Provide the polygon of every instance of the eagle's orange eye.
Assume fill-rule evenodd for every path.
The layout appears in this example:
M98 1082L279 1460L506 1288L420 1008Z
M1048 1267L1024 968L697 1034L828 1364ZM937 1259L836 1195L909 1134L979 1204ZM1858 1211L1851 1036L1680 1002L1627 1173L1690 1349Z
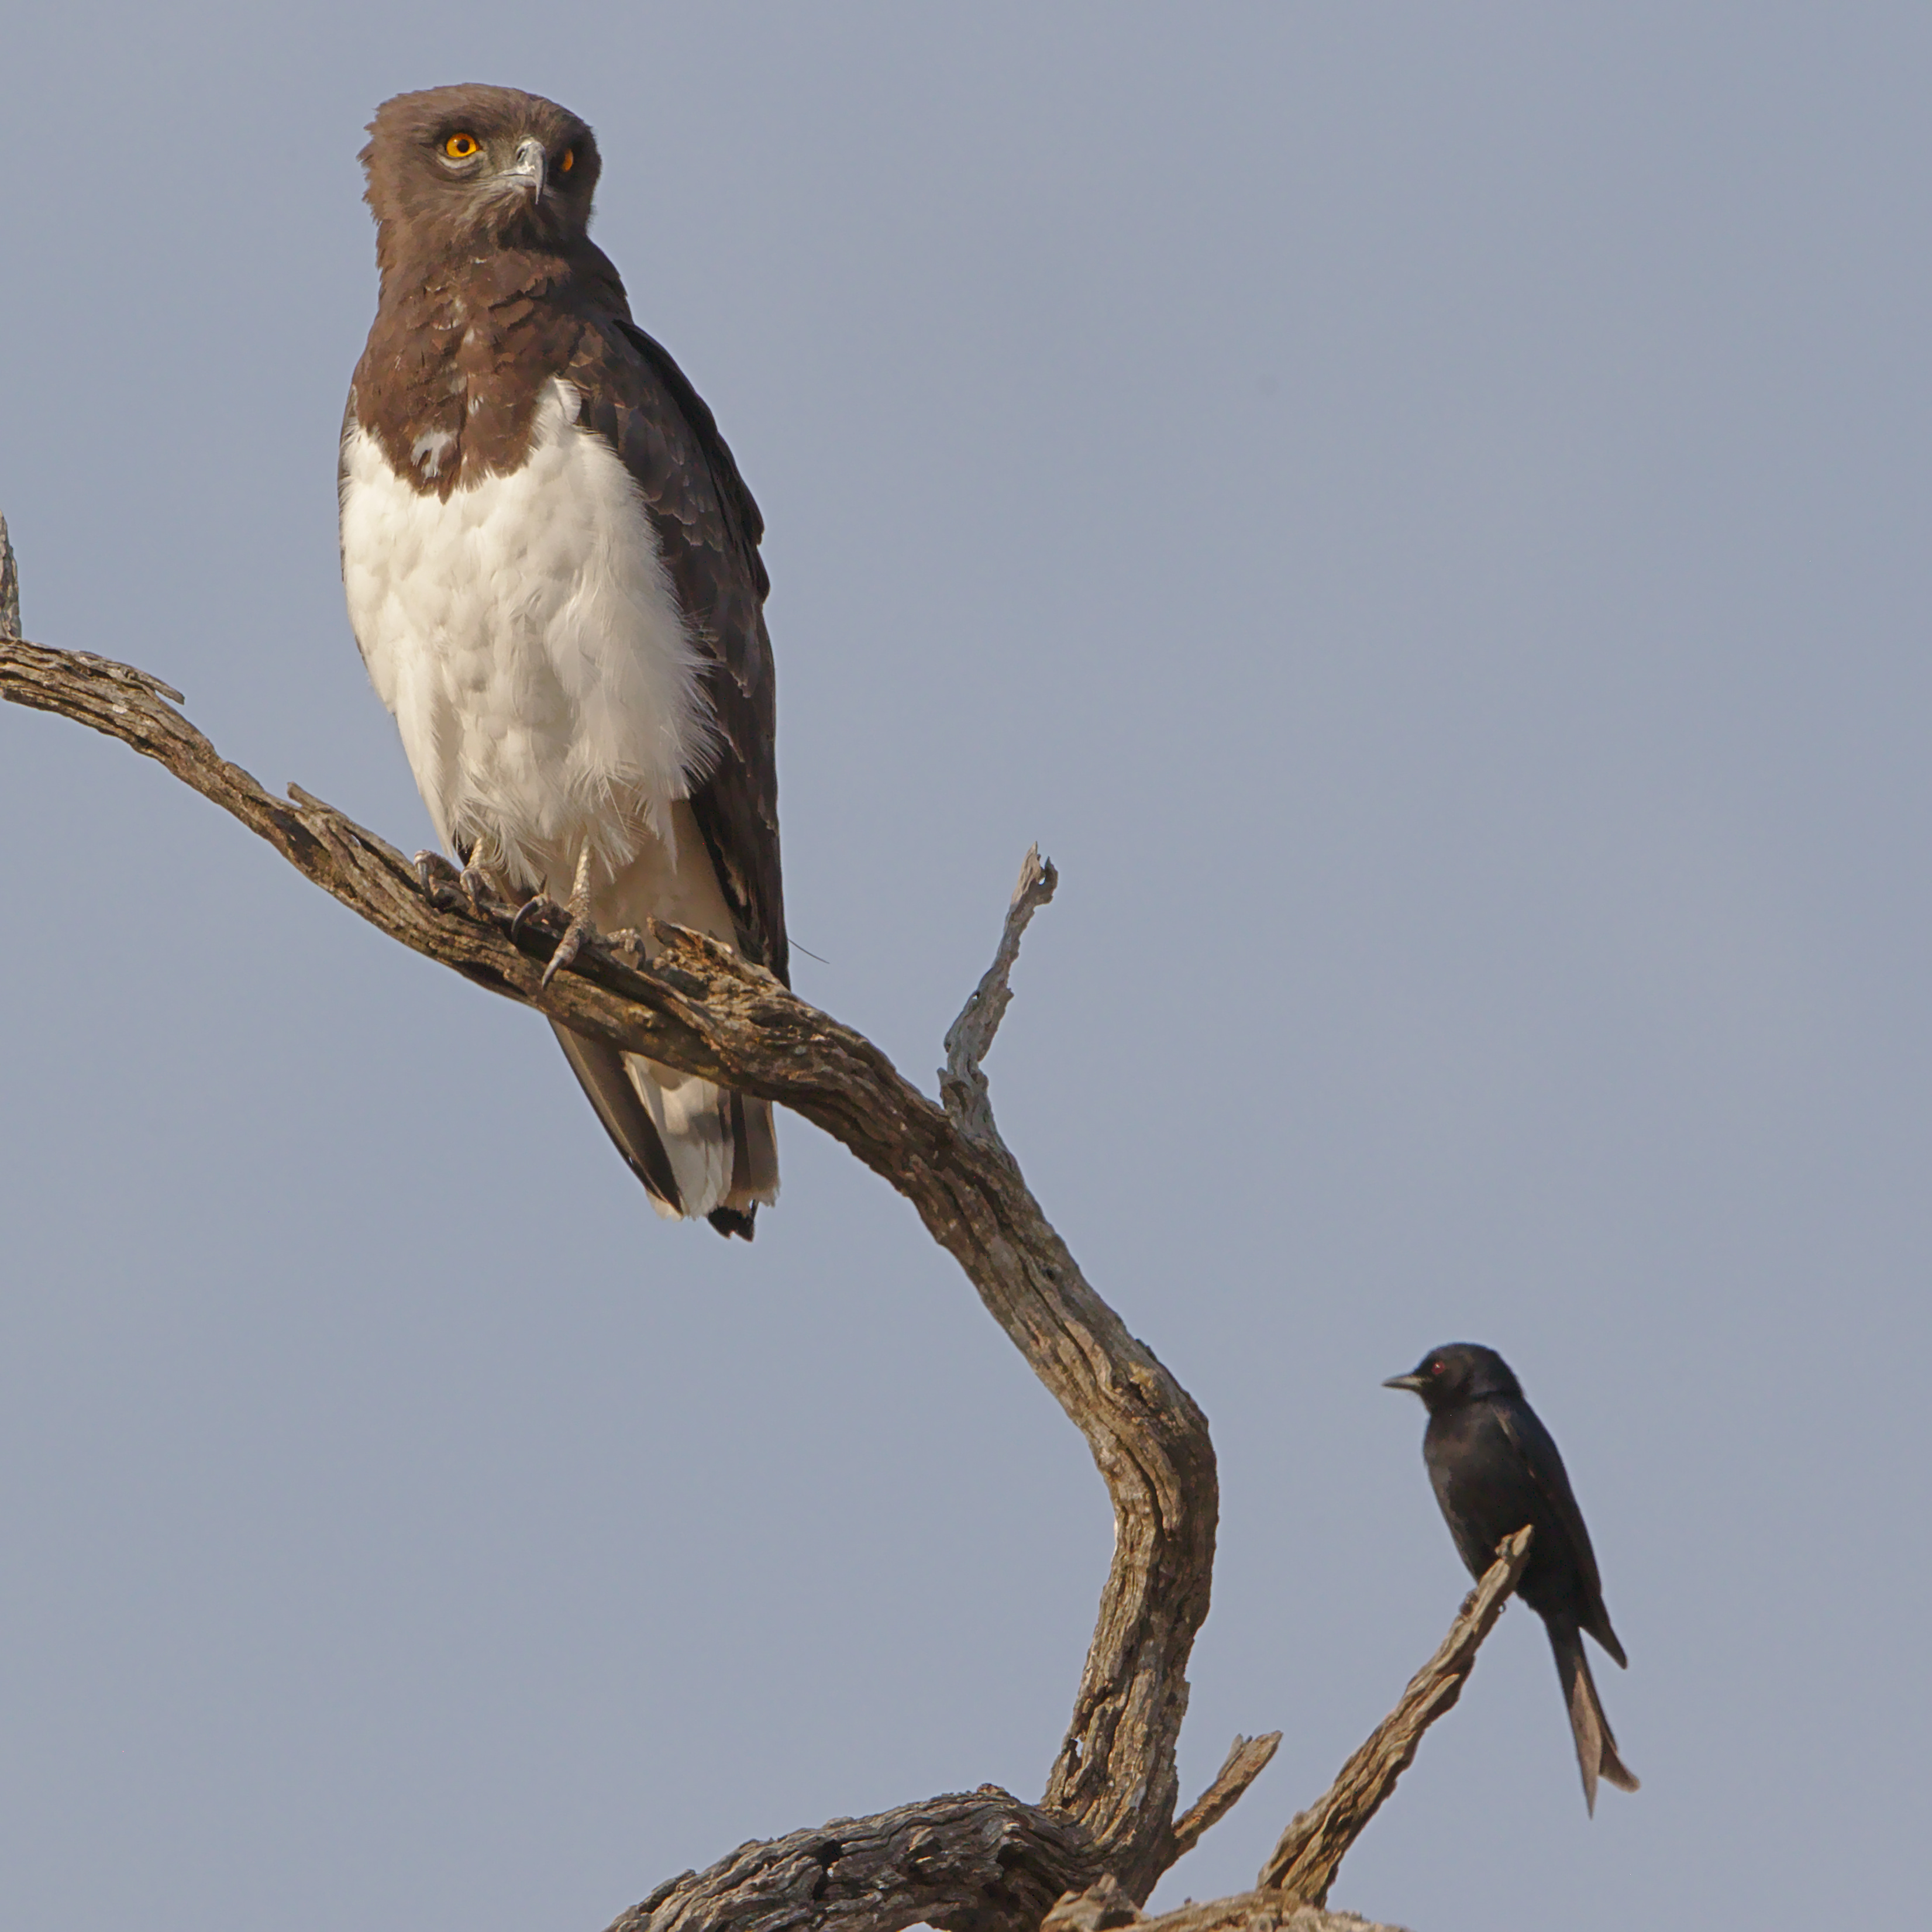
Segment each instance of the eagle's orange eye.
M574 166L574 148L566 148L558 164L560 172L568 173Z
M473 158L479 151L479 144L472 135L466 132L458 132L449 136L443 144L443 152L450 159L460 160Z

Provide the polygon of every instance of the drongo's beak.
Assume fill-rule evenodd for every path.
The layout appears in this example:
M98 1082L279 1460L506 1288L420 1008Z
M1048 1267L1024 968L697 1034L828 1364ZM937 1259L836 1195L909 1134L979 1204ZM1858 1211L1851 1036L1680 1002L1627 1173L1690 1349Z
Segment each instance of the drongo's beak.
M1426 1385L1425 1378L1419 1373L1413 1372L1386 1379L1382 1385L1385 1388L1415 1393L1420 1396Z

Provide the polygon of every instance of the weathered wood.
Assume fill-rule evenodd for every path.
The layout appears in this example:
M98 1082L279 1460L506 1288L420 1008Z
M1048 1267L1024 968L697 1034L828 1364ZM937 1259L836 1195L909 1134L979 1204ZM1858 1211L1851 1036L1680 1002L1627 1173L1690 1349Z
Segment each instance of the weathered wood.
M874 1046L710 940L678 928L653 928L662 950L648 968L623 934L592 944L546 988L540 982L559 930L534 918L513 932L511 908L468 901L338 812L294 788L285 802L227 760L176 710L180 695L147 673L88 655L14 643L0 646L0 697L87 724L157 761L268 842L304 875L392 938L484 986L628 1050L790 1107L837 1138L912 1203L932 1235L957 1259L992 1315L1087 1440L1114 1503L1115 1546L1071 1721L1050 1774L1043 1804L1065 1814L1091 1839L1097 1864L1142 1900L1175 1854L1175 1747L1187 1700L1186 1665L1209 1602L1218 1503L1217 1472L1205 1418L1171 1375L1087 1282L993 1127L978 1065L998 1025L1020 930L1052 888L1051 872L1031 856L994 965L952 1031L956 1114L910 1085Z
M1114 1932L1114 1928L1138 1924L1142 1916L1136 1906L1111 1875L1105 1875L1082 1892L1069 1891L1059 1899L1042 1923L1041 1932Z
M907 1198L1087 1440L1114 1504L1116 1544L1072 1718L1039 1806L991 1787L743 1847L703 1874L683 1874L617 1921L611 1932L788 1932L793 1927L892 1932L922 1920L952 1932L1032 1932L1052 1907L1054 1932L1100 1932L1129 1923L1174 1932L1337 1932L1368 1922L1321 1910L1342 1859L1413 1758L1424 1731L1452 1706L1528 1557L1528 1531L1507 1540L1438 1651L1324 1796L1283 1833L1254 1893L1141 1921L1136 1910L1160 1875L1237 1802L1272 1757L1280 1735L1239 1739L1207 1792L1177 1820L1174 1749L1188 1696L1184 1668L1208 1604L1217 1506L1216 1468L1204 1419L1191 1400L1087 1282L1037 1204L998 1133L981 1064L1011 996L1009 982L1026 923L1054 892L1054 868L1030 851L992 966L947 1035L940 1104L911 1087L876 1047L712 940L679 928L653 926L658 956L646 965L640 936L618 933L592 944L546 988L542 975L561 927L465 895L298 787L279 800L215 749L176 709L180 694L133 667L17 642L0 642L0 698L81 722L153 759L265 838L309 878L392 938L483 986L633 1052L790 1107L835 1137Z
M1204 1794L1173 1824L1170 1864L1192 1850L1202 1834L1226 1816L1274 1756L1282 1734L1276 1731L1252 1738L1237 1736L1221 1768Z
M1348 1912L1333 1912L1280 1891L1264 1888L1201 1904L1190 1902L1174 1912L1138 1921L1135 1932L1400 1932L1400 1928L1370 1921Z
M1348 1760L1323 1798L1292 1820L1262 1868L1258 1882L1263 1888L1288 1892L1316 1905L1324 1904L1340 1863L1414 1758L1424 1732L1457 1702L1480 1648L1527 1564L1533 1531L1527 1526L1498 1544L1496 1559L1466 1598L1440 1646L1408 1684L1395 1707Z
M802 1928L833 1928L836 1932L896 1932L923 1921L949 1932L997 1932L1036 1924L1058 1895L1091 1882L1099 1864L1089 1836L1064 1815L1024 1804L994 1786L968 1795L941 1797L860 1820L834 1820L820 1829L744 1846L702 1874L686 1873L663 1886L613 1923L608 1932L802 1932Z
M1028 849L1011 900L995 958L945 1036L947 1064L940 1074L941 1097L947 1113L966 1131L983 1138L998 1139L987 1081L981 1066L1012 998L1010 980L1024 930L1036 911L1050 902L1058 886L1058 872L1050 861L1042 860L1036 844Z
M19 578L16 561L4 514L0 514L0 642L17 641L22 636Z

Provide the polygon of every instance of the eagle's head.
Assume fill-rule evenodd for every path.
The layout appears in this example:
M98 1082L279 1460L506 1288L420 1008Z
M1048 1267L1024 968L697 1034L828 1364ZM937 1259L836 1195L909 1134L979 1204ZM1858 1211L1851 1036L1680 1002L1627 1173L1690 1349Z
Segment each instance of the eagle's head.
M386 271L403 260L476 245L563 248L584 236L601 164L592 131L581 119L553 102L515 89L466 83L399 95L383 103L368 128L371 139L359 157L368 176L366 196L378 223L378 261Z

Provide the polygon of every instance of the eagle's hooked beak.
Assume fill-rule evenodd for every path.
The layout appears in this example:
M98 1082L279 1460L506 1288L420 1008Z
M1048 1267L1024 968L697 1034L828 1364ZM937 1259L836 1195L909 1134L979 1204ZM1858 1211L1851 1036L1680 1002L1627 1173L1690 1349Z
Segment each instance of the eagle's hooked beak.
M523 140L517 148L513 166L506 171L505 179L519 186L528 184L532 190L532 206L540 206L547 176L547 156L542 143L532 137Z

